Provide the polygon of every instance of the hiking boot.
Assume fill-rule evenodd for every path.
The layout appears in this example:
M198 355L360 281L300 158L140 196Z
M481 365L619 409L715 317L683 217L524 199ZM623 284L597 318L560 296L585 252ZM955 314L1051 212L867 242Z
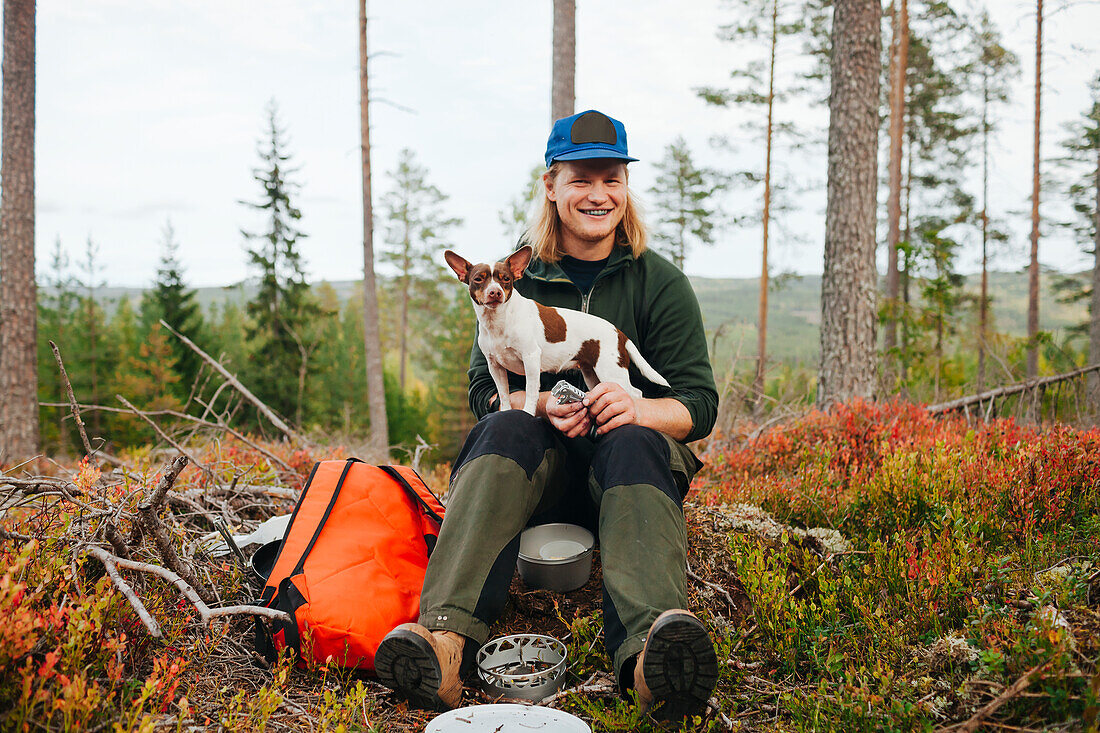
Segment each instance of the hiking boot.
M466 637L451 631L430 631L425 627L415 623L404 623L384 636L375 654L375 669L381 683L418 708L443 711L452 709L460 705L463 687L460 671Z
M714 646L704 625L690 612L678 609L663 612L651 626L642 652L638 655L634 671L634 683L639 705L644 712L655 706L654 717L663 720L680 720L691 715L700 715L705 712L708 701L717 681L718 667Z

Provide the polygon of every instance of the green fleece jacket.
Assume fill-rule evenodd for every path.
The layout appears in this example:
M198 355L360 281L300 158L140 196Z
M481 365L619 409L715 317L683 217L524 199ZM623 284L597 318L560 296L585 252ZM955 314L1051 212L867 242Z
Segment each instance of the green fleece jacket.
M635 259L628 247L616 246L588 295L584 296L557 264L533 260L515 287L523 295L545 305L589 312L613 323L635 343L644 357L671 384L671 389L654 384L640 376L634 364L629 367L631 382L648 398L671 397L683 403L691 416L693 427L685 442L707 437L716 421L718 399L698 302L686 276L664 257L650 250ZM497 391L475 337L469 371L469 402L474 413L479 419L498 406L489 403ZM547 391L562 377L583 389L587 389L578 370L559 375L543 373L539 391ZM524 377L509 373L510 391L524 391Z

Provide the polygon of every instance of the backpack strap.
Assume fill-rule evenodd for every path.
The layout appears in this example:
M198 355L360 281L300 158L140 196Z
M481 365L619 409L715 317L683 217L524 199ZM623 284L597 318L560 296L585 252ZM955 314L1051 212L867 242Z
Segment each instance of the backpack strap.
M403 466L397 467L389 465L377 466L402 486L411 499L418 504L425 514L438 524L443 522L444 509L441 502L427 486L423 480L413 469ZM402 473L406 471L417 480L419 486L415 487Z

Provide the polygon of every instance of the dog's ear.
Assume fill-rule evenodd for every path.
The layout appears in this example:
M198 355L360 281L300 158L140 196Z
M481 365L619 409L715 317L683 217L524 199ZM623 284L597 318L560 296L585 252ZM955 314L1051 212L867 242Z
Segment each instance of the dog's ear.
M517 280L522 278L524 271L531 260L533 255L533 248L529 245L525 245L505 259L505 262L512 274L513 278Z
M468 277L471 263L456 253L450 250L446 250L444 256L447 263L456 274L459 280L464 283L468 283Z

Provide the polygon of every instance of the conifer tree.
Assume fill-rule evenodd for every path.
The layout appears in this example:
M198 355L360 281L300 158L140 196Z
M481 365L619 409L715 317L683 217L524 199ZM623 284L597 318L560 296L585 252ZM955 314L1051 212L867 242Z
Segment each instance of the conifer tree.
M386 220L385 245L381 260L396 269L397 275L393 284L399 309L397 332L399 351L398 383L401 390L405 389L412 331L411 316L414 309L421 314L434 312L445 270L436 258L447 245L450 230L461 223L461 218L447 216L443 208L448 196L427 181L428 170L417 163L413 152L406 148L399 153L397 167L390 174L392 188L383 197L381 202Z
M253 390L259 398L280 415L301 419L305 384L317 338L313 330L319 309L310 292L297 243L306 236L298 227L302 212L291 201L299 186L289 178L298 170L290 166L290 155L285 151L284 132L279 123L276 104L272 100L267 109L267 129L258 151L262 165L254 170L253 177L263 191L256 202L243 202L251 208L262 212L266 221L261 232L241 231L254 246L248 250L249 262L258 277L258 292L246 306L250 320L248 334L252 347L250 356Z
M974 33L973 45L980 85L977 91L980 97L980 118L979 129L982 153L982 189L979 219L981 238L981 271L979 301L977 391L985 390L986 374L986 353L989 336L989 308L988 279L989 245L991 241L1003 241L1008 237L1002 230L993 225L989 210L988 182L989 178L989 141L997 126L994 115L995 105L1003 105L1009 101L1009 81L1018 71L1018 61L1015 55L1001 45L1000 33L984 7L976 20L977 27Z
M83 293L80 298L80 313L77 318L78 330L75 359L69 361L70 366L68 370L79 399L94 404L103 404L103 388L111 371L110 364L103 340L105 315L97 300L97 293L106 283L101 278L102 266L98 260L99 248L89 235L86 242L84 259L81 264L81 276L78 282ZM103 423L100 411L93 411L89 417L88 424L93 434L89 438L103 437Z
M664 158L657 164L657 179L650 191L654 196L653 203L657 219L652 229L654 239L665 244L665 250L681 271L691 244L713 245L716 220L720 214L713 198L724 187L719 174L711 169L697 167L692 159L691 153L683 137L679 137L666 147Z
M67 399L49 342L53 341L64 355L73 356L73 351L70 347L74 337L74 321L78 304L75 279L69 270L70 260L58 236L50 253L49 267L43 289L39 291L38 368L39 402L67 402ZM67 450L69 409L42 407L40 411L41 437L44 449L49 454L51 446Z
M163 320L180 333L201 346L204 342L202 313L196 299L196 292L185 285L182 266L178 259L179 244L175 237L174 229L170 221L165 224L163 232L162 254L153 288L144 293L141 303L141 320L145 331L149 332ZM180 379L176 380L177 392L187 392L194 384L202 364L201 358L180 340L171 336L169 343Z
M1088 321L1075 330L1088 335L1087 364L1100 364L1100 73L1090 85L1092 99L1089 107L1079 119L1067 125L1066 136L1062 143L1064 155L1059 162L1065 173L1065 190L1075 217L1068 224L1080 246L1093 257L1092 269L1084 283L1076 280L1063 285L1063 300L1088 302ZM1093 372L1088 379L1089 400L1094 413L1100 415L1100 376Z
M708 103L724 106L735 104L742 108L749 104L761 109L764 119L748 123L752 132L759 135L765 149L761 168L741 173L751 181L761 183L761 273L759 291L758 344L757 362L752 391L754 403L759 410L763 393L766 358L770 242L775 211L773 207L778 180L774 164L777 136L792 136L793 124L777 119L777 106L804 90L800 82L813 74L814 69L785 70L779 65L781 44L807 32L806 19L814 17L814 9L804 0L741 0L735 5L742 12L735 21L720 27L719 37L743 47L757 43L760 56L732 72L734 89L701 88L696 91Z

